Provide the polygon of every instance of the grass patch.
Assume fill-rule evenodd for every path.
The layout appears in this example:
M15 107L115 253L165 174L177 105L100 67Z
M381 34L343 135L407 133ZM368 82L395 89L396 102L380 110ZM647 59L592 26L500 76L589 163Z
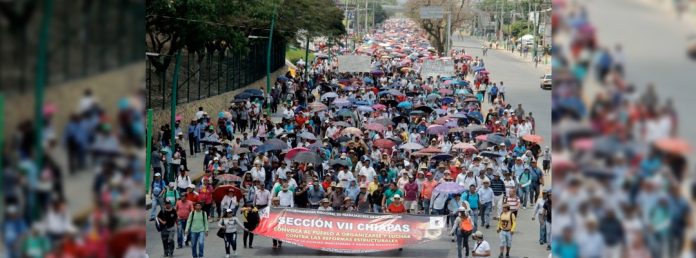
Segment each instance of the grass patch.
M305 50L292 47L291 48L290 46L286 52L286 59L290 61L292 64L296 64L296 63L301 57L304 61L305 55ZM309 60L313 60L314 59L314 55L311 51L309 54ZM306 59L305 62L307 61Z

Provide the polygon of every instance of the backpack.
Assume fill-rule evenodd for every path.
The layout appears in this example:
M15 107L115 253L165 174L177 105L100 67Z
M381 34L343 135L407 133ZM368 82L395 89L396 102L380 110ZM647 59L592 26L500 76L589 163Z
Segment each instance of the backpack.
M473 231L473 224L470 218L466 218L468 219L462 219L460 224L460 228L462 232L471 233L469 232Z

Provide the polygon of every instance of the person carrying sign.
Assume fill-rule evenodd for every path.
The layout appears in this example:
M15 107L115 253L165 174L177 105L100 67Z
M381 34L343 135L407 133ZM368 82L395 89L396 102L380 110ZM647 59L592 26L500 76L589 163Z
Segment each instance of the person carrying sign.
M465 248L465 256L468 257L469 255L469 248L468 239L474 229L474 225L472 220L469 216L468 210L464 207L461 207L458 209L459 215L454 222L449 234L455 234L457 239L457 248L458 258L462 257L461 249L463 244Z

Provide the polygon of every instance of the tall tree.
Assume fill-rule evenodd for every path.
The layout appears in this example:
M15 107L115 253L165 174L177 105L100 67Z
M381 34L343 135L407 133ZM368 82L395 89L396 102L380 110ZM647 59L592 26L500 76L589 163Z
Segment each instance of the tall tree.
M460 0L409 0L406 5L406 15L419 23L421 27L428 35L431 43L439 53L443 53L448 40L447 35L447 14L443 15L443 19L420 19L420 8L426 6L441 6L445 12L448 12L452 15L451 20L451 28L454 29L464 24L471 16L471 12L468 8L468 1Z

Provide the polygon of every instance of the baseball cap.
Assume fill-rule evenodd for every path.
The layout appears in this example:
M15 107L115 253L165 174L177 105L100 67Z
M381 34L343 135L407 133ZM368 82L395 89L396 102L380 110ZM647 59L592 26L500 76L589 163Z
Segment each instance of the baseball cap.
M153 176L158 177L162 175L159 173L155 173L155 175Z

